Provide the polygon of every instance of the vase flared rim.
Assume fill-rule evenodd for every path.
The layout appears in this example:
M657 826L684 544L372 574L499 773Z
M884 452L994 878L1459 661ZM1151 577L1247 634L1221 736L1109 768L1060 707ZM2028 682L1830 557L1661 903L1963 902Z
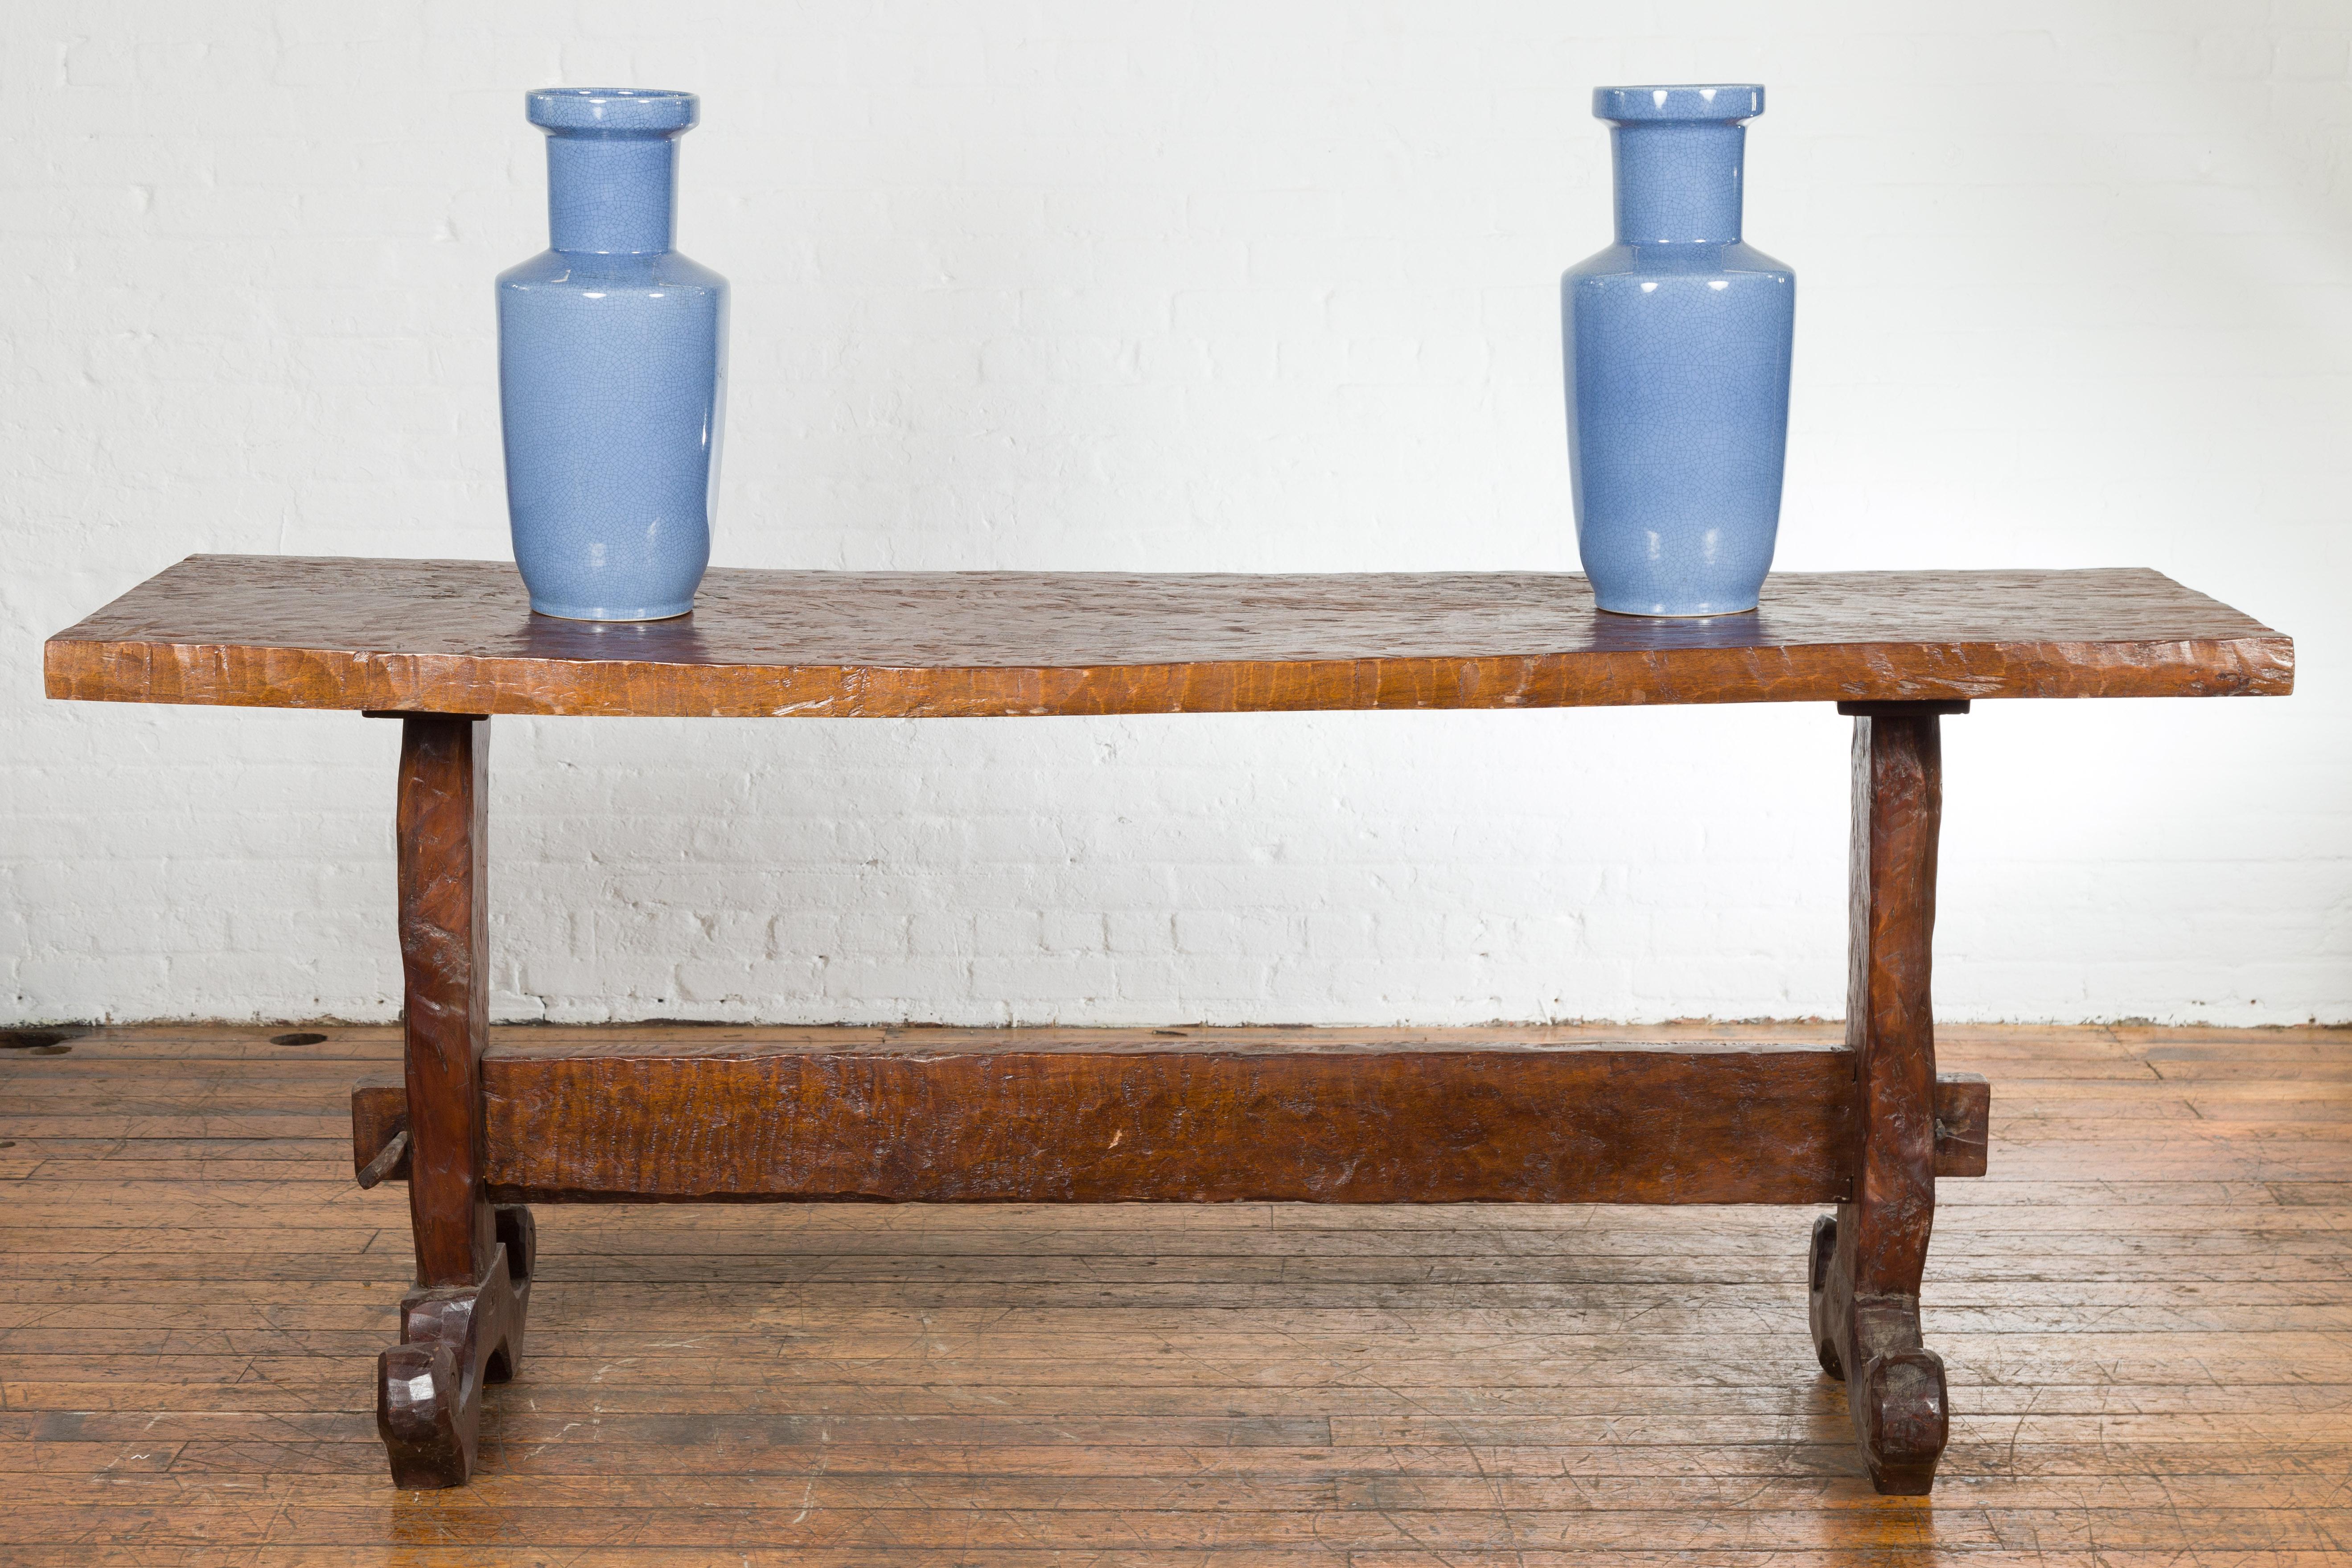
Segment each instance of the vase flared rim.
M1672 121L1739 121L1760 115L1764 110L1764 87L1755 84L1693 84L1601 87L1594 89L1592 111L1596 118L1619 123L1641 123Z
M675 133L692 128L698 121L698 99L695 93L667 89L568 88L538 89L526 93L526 116L530 123L551 131L620 133Z

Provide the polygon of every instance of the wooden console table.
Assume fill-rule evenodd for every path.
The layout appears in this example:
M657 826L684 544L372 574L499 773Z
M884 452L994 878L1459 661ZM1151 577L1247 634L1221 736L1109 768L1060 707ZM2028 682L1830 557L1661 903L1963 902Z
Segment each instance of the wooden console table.
M380 1357L378 1420L399 1486L462 1485L472 1470L483 1385L514 1374L533 1267L530 1202L773 1200L1767 1203L1836 1205L1815 1223L1808 1255L1811 1333L1824 1368L1845 1380L1857 1442L1879 1491L1927 1492L1948 1428L1943 1363L1921 1342L1917 1306L1938 1178L1984 1172L1988 1087L1936 1074L1928 988L1940 795L1939 720L1979 699L2285 694L2292 687L2292 641L2150 571L1780 574L1758 613L1692 622L1599 615L1580 576L1534 574L1275 576L712 572L689 618L606 626L537 618L503 563L194 556L46 644L47 692L57 699L363 710L404 722L396 800L404 1079L354 1090L354 1159L362 1183L406 1178L418 1268L399 1343ZM1848 1023L1843 1046L1589 1045L1545 1029L814 1029L785 1045L488 1046L486 1033L486 781L490 715L930 717L1512 708L1826 700L1854 716Z

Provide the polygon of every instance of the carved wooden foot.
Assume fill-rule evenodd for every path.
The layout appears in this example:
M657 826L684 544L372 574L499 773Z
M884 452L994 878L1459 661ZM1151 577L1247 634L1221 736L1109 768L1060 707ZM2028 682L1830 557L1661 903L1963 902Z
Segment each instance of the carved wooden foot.
M1922 1343L1916 1295L1854 1296L1853 1244L1841 1245L1839 1222L1827 1215L1816 1220L1811 1237L1809 1303L1811 1332L1824 1371L1846 1381L1848 1404L1856 1436L1874 1488L1881 1495L1927 1495L1948 1436L1948 1406L1943 1362Z
M511 1380L519 1364L535 1254L535 1231L529 1209L510 1205L494 1210L498 1244L484 1279L470 1287L417 1289L403 1299L403 1343L379 1355L377 1417L395 1485L404 1489L439 1489L467 1484L478 1452L483 1385Z

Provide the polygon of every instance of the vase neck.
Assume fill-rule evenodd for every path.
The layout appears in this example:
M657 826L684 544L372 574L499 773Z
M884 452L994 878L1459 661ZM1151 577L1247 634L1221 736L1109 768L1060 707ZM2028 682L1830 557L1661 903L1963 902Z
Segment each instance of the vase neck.
M674 243L677 142L674 133L553 132L547 137L551 247L557 251L601 254L651 254L670 251Z
M1734 243L1742 237L1742 193L1745 125L1719 121L1654 121L1612 126L1617 243L1629 246L1682 243Z

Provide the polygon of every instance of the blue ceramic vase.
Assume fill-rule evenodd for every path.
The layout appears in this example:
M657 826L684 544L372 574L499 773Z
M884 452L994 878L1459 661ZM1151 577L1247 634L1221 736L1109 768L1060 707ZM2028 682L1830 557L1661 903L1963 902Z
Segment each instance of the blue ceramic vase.
M1569 271L1562 279L1562 317L1570 442L1579 550L1600 609L1631 616L1703 616L1754 610L1773 554L1782 483L1796 285L1791 270L1741 241L1744 121L1763 112L1760 86L1600 88L1593 113L1612 125L1617 242Z
M498 277L500 388L508 496L515 556L536 613L572 619L640 622L688 614L708 563L724 404L728 282L673 250L677 138L698 122L698 102L692 93L625 89L549 89L527 94L527 118L547 133L551 248Z

